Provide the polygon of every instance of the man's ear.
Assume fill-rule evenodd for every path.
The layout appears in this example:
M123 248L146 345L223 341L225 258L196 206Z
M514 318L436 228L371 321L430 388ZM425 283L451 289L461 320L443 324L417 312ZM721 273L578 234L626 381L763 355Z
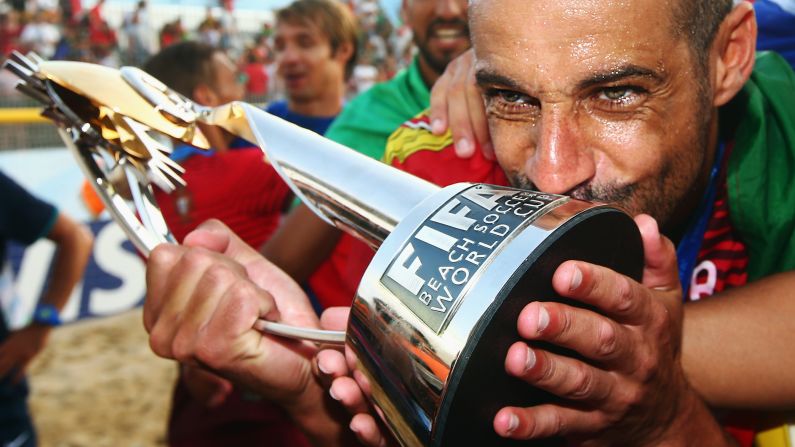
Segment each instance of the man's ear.
M717 62L714 73L714 90L713 105L719 107L730 101L748 80L753 70L756 54L757 25L753 6L747 2L743 2L734 7L724 20L719 29L713 45L712 51L717 53Z
M208 85L204 84L200 84L195 87L193 91L193 95L192 99L200 105L207 106L217 106L217 96L213 90Z
M334 56L334 58L341 62L344 65L346 65L353 55L353 44L350 42L342 42L336 49Z

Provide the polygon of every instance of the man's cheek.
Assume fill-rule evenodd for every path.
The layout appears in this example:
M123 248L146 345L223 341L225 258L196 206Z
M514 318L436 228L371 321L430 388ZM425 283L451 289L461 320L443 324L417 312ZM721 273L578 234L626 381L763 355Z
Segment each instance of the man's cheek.
M525 167L532 156L534 148L532 134L532 126L527 126L507 125L496 120L490 119L489 124L490 133L494 147L497 160L504 171L508 173L517 172L523 172Z

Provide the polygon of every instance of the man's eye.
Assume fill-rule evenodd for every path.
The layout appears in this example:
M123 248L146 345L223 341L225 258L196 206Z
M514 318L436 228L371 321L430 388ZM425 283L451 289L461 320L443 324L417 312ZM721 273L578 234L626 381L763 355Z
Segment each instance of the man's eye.
M487 114L505 119L527 119L535 116L539 108L538 100L526 94L512 90L493 88L488 88L484 90L484 97L486 101Z
M596 94L594 100L597 106L611 111L630 110L641 105L649 92L645 89L633 86L614 86L600 89Z
M506 90L495 90L495 96L500 100L510 104L521 105L528 104L530 99L528 96L514 91Z
M616 88L611 88L602 90L600 94L600 99L604 99L612 101L620 101L629 97L633 92L631 89L623 87Z

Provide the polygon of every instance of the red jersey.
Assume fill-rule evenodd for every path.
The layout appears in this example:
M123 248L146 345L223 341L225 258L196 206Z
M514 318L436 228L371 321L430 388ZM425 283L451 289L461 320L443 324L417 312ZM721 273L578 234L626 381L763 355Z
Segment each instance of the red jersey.
M726 181L726 167L729 156L728 152L724 157L723 163L716 187L717 187L712 213L705 232L697 258L697 262L692 275L688 295L688 300L696 300L707 297L731 287L736 287L746 284L748 279L747 268L749 259L745 244L741 240L732 225L729 213L728 196Z
M283 182L272 166L265 162L262 151L257 147L247 147L209 155L193 155L179 163L186 169L183 177L188 186L169 194L157 190L155 194L157 202L171 231L179 242L200 223L212 218L221 220L250 245L257 249L268 239L278 226L282 213L291 194L289 187Z

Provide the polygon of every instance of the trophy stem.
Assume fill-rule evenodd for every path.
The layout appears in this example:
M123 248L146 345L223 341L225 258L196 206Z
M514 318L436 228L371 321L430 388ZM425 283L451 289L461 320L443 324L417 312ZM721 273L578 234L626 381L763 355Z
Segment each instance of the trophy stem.
M199 116L201 120L220 126L241 137L251 139L264 151L268 160L291 188L317 215L329 223L363 241L375 249L404 217L418 204L441 189L437 186L391 167L305 129L271 115L249 104L237 102L213 109Z

